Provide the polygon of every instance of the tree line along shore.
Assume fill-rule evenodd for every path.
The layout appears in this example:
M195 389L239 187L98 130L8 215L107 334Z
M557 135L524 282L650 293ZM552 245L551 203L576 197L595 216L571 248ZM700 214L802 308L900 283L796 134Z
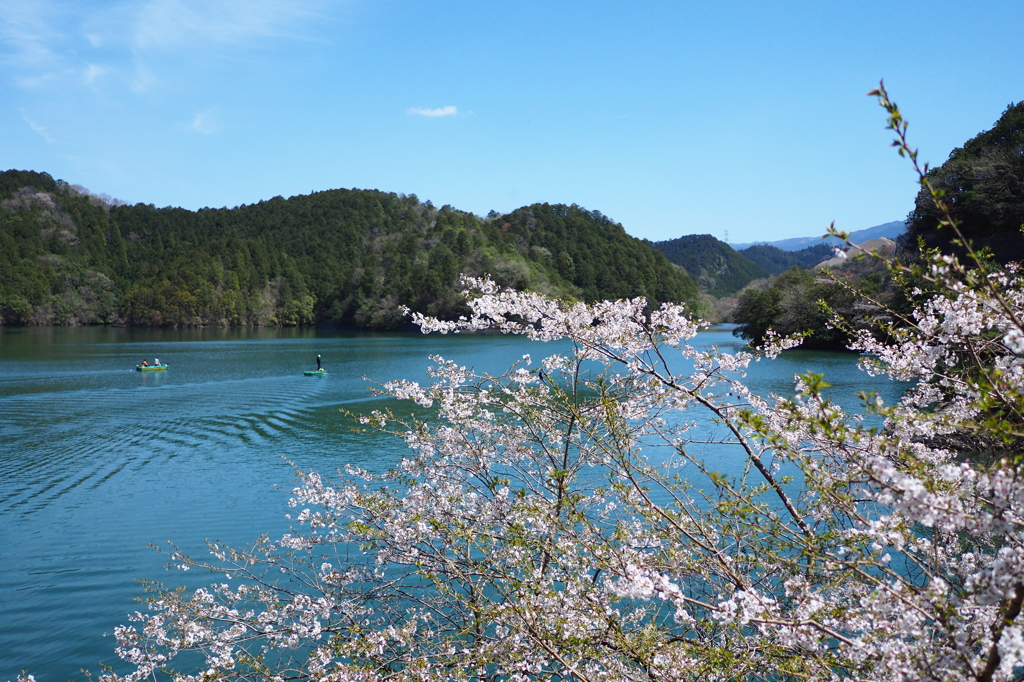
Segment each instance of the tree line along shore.
M758 342L771 329L784 334L804 333L810 347L843 348L854 329L897 321L883 310L909 311L920 282L895 281L881 262L868 258L833 259L833 247L821 243L795 252L758 244L739 251L710 235L690 235L654 243L629 236L623 226L599 212L575 205L537 204L483 217L407 195L371 190L337 189L229 208L190 210L141 204L128 205L37 171L0 171L0 325L244 326L249 327L322 325L391 330L408 323L400 308L451 320L468 313L458 276L489 276L501 285L584 302L644 296L652 309L663 302L684 303L696 317L737 322L739 335ZM950 200L966 238L996 263L1024 259L1024 103L1009 106L993 127L953 151L945 162L927 175ZM963 253L963 247L944 230L923 190L906 220L906 231L894 245L894 258L915 263L932 251ZM831 324L836 315L850 323L844 328Z

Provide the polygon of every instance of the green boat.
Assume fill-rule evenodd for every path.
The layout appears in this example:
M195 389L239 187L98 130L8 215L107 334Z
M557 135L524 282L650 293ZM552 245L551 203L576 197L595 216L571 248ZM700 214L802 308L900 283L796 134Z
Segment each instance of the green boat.
M304 370L303 373L306 376L320 376L326 374L326 369L322 369L318 370Z
M168 364L162 364L160 365L147 365L145 366L141 365L137 365L136 368L137 371L159 371L168 369Z

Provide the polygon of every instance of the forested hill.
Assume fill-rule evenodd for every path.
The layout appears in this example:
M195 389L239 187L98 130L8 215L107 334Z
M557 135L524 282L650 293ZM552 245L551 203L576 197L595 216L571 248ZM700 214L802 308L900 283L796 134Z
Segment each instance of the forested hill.
M371 190L333 190L228 209L187 210L146 205L118 205L41 172L9 171L0 173L0 324L79 324L275 326L326 322L370 328L393 328L404 322L397 308L403 304L430 315L451 316L465 313L457 280L459 273L489 274L501 284L589 300L644 295L654 304L667 300L696 304L698 290L694 282L661 255L602 215L576 206L536 205L485 219L445 206L439 209L414 197Z
M1024 261L1024 235L1021 230L1024 220L1024 101L1008 106L991 130L984 131L952 151L946 162L930 170L927 176L935 189L942 191L964 235L977 248L988 247L998 262ZM950 229L939 227L940 216L929 194L923 188L916 198L915 207L907 219L908 232L901 238L902 258L912 257L917 251L919 242L943 252L963 252L953 242L956 236Z
M710 235L687 235L671 240L655 242L651 245L662 252L673 263L682 267L710 294L717 297L732 295L754 280L770 276L769 272L725 243Z
M694 305L699 295L699 287L684 271L673 265L647 242L627 235L622 226L596 211L588 211L578 206L535 204L502 216L497 223L502 233L514 236L517 250L537 262L552 263L559 277L573 285L587 301L644 296L651 301L684 301Z
M777 275L794 267L809 269L833 256L833 247L827 244L821 243L796 251L787 251L771 245L755 245L742 249L739 253L756 263L773 275Z

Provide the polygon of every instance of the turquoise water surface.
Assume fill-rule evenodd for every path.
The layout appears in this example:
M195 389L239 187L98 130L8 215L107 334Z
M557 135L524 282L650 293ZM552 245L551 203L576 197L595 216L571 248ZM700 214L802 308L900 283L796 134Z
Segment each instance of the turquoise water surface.
M206 538L240 545L264 533L284 533L294 467L327 475L349 463L377 471L397 461L405 446L386 436L353 433L353 423L338 408L365 413L384 403L367 390L371 384L401 377L423 381L433 353L479 369L498 373L527 352L537 359L559 348L501 335L439 336L298 330L138 330L99 328L0 329L0 682L13 679L25 669L42 682L82 679L81 667L98 673L100 663L117 664L111 632L138 606L132 600L142 594L136 578L177 582L181 575L164 571L165 558L148 547L173 541L187 552L202 554ZM852 396L866 387L893 396L900 390L855 370L855 355L791 350L775 361L758 363L750 372L750 383L759 393L791 393L793 374L810 370L826 373L835 396L852 405ZM697 343L737 349L742 345L725 327L701 333ZM166 372L135 372L135 365L158 358L170 366ZM303 377L303 370L316 368L316 354L323 356L326 376Z

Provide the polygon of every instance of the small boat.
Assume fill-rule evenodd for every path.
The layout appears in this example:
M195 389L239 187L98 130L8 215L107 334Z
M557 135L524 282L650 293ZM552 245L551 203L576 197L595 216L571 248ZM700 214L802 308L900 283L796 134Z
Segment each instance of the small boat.
M136 368L137 371L153 371L168 370L168 364L162 364L160 365L137 365Z
M326 374L326 369L322 368L318 370L304 370L303 373L306 376L320 376Z

